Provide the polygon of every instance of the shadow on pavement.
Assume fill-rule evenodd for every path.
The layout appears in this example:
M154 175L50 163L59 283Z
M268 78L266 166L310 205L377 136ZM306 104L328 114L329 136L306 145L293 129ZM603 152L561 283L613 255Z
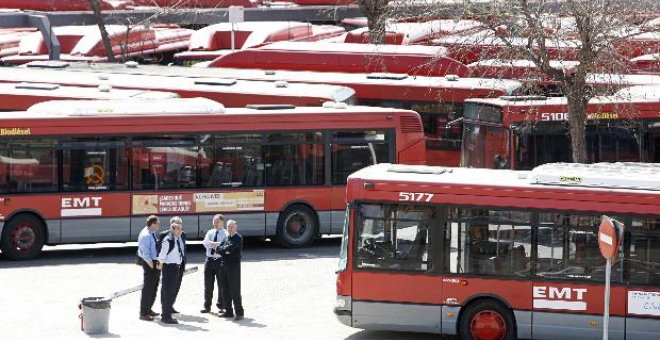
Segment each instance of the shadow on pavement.
M458 337L447 336L443 336L435 334L421 333L404 332L384 331L379 331L364 330L353 334L346 338L346 340L393 340L432 340L458 340Z

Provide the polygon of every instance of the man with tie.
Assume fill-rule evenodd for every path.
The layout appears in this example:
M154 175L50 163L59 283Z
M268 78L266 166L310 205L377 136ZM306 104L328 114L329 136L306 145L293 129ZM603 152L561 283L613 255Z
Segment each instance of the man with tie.
M180 237L182 243L183 257L181 265L179 270L179 274L176 285L174 297L174 301L176 301L181 285L187 261L187 256L186 246L187 236L185 230L183 230ZM159 238L158 248L160 251L160 246L165 237L171 233L169 229L160 233ZM183 221L179 216L175 216L170 219L170 224L179 224L183 226ZM173 307L172 312L174 314L180 313Z
M141 294L140 311L139 320L151 321L158 313L153 312L152 309L156 297L160 276L160 272L156 262L158 257L156 233L160 224L158 216L152 215L147 218L147 224L140 233L138 239L138 250L137 254L140 260L140 263L143 269L143 286Z
M181 241L182 225L174 223L170 225L170 233L163 240L158 258L162 273L161 297L162 313L162 322L169 324L178 324L177 320L172 318L173 306L175 299L176 289L180 271L180 267L184 257L182 239Z
M209 313L210 311L213 298L214 282L218 288L218 296L216 305L221 311L224 306L222 294L221 269L221 256L218 250L219 245L223 243L228 234L224 227L224 216L220 214L216 214L212 219L213 227L206 234L203 241L203 245L206 249L206 260L204 270L204 306L200 313Z

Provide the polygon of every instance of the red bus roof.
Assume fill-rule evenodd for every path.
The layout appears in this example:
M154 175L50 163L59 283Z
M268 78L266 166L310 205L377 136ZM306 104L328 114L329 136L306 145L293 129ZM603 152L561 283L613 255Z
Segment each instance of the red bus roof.
M431 39L439 37L444 35L453 34L482 26L481 22L473 20L461 20L457 21L449 19L441 19L422 22L391 22L387 23L385 29L384 44L407 45L422 43L426 43ZM370 43L370 33L368 27L363 27L348 32L345 39L344 43Z
M639 86L620 90L616 95L595 97L589 103L587 107L588 119L593 120L621 120L651 118L660 118L659 106L660 92L660 86ZM566 97L521 97L509 97L468 99L465 103L479 104L485 107L493 107L501 109L501 123L506 126L524 121L529 122L564 120L568 111ZM547 113L557 114L561 115L547 115ZM490 118L486 120L491 122Z
M604 211L615 213L657 213L660 209L660 165L649 163L599 163L591 165L562 163L552 163L539 166L530 172L523 171L465 168L449 168L382 164L375 165L359 170L348 177L347 200L351 202L357 200L400 201L399 192L431 194L428 203L467 204L475 204L502 207L516 207L542 209L550 207L554 209ZM577 182L566 181L565 178L579 178Z
M0 0L0 8L9 9L16 9L38 11L90 11L91 9L88 0L50 0L46 1L40 0ZM130 8L133 1L131 0L110 0L112 1L99 0L98 2L101 10L117 10Z
M63 69L124 74L128 73L169 75L175 77L209 77L258 80L285 81L289 83L322 84L330 84L349 87L355 90L357 99L403 100L408 101L430 101L463 102L466 98L479 97L489 97L514 94L522 86L518 81L501 79L465 78L448 76L442 77L409 76L404 74L372 73L347 73L292 71L268 71L252 69L237 69L221 68L211 69L199 68L165 67L153 65L140 65L136 68L127 68L121 65L114 64L102 64L94 65L78 63L73 63Z
M126 26L116 25L109 25L105 27L108 32L115 57L133 57L161 53L174 52L187 48L188 40L193 30L171 27L155 27L139 26L131 27L128 31ZM62 51L61 60L93 61L97 62L108 61L100 34L97 26L68 26L54 29L54 33L58 36L62 45ZM36 32L21 39L21 44L19 48L19 55L3 57L0 61L5 64L20 64L35 60L48 60L48 52L40 32Z
M13 29L0 29L0 58L3 57L17 54L19 50L19 45L23 37L32 33L36 30L34 29L29 30Z
M286 21L251 21L232 24L228 23L221 23L205 27L192 33L189 43L188 51L177 53L174 58L182 60L212 60L221 55L231 53L231 34L234 30L234 49L244 49L266 43L281 41L313 41L339 35L346 31L342 27L327 25L313 25L309 23Z
M631 64L631 68L634 72L641 73L645 73L660 74L660 53L653 53L639 56L630 60Z
M211 100L202 98L183 99L78 101L50 101L35 105L26 112L6 112L0 115L0 123L6 128L29 129L29 136L48 135L83 135L149 133L156 131L160 133L171 132L185 133L190 132L265 130L343 129L362 128L377 129L399 127L402 135L397 138L405 145L398 145L402 150L411 145L420 143L424 139L419 115L413 111L373 107L340 105L333 107L290 107L261 109L245 108L225 108L220 104ZM415 126L410 125L412 119L416 121ZM12 136L5 132L4 137Z
M206 66L211 67L224 67L314 71L329 72L385 72L404 73L424 75L439 75L454 74L465 77L468 73L467 67L461 63L446 56L446 49L436 46L403 46L360 44L286 42L278 42L258 47L239 51L219 57Z
M301 84L280 82L250 81L231 79L170 77L154 75L116 74L109 75L90 72L69 72L65 78L61 71L26 68L0 68L0 83L25 82L48 83L56 83L77 86L96 87L100 85L109 85L114 88L165 91L174 92L185 98L194 97L203 97L219 101L228 107L239 107L251 104L289 104L301 106L307 106L320 105L327 101L351 102L355 93L351 88L321 84Z
M21 110L25 110L37 103L50 100L61 99L111 99L144 98L158 99L159 98L179 98L177 94L170 92L116 89L113 89L109 86L100 86L97 88L85 87L63 86L55 84L33 83L0 83L0 111Z
M224 8L232 6L241 6L247 8L257 7L262 1L258 0L130 0L136 6L152 6L174 8Z

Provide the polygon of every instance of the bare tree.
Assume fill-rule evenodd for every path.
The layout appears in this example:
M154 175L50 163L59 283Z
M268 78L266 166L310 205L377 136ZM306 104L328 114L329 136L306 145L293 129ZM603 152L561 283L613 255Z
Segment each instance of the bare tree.
M370 32L370 41L375 44L380 44L384 42L385 36L385 31L387 19L391 15L389 6L390 0L358 0L359 7L368 20L368 28Z
M103 15L101 11L100 5L98 0L88 0L94 14L96 22L99 28L103 44L106 51L109 62L114 62L115 58L110 39L108 33L106 29L105 22Z
M557 82L567 100L568 121L573 161L583 163L588 161L586 143L585 124L587 120L587 104L596 94L587 87L587 80L590 74L605 71L613 73L626 72L627 61L630 57L631 41L645 32L640 29L640 22L649 19L644 13L657 13L658 4L654 1L634 0L623 2L608 0L580 0L552 1L541 0L532 3L528 0L496 0L467 14L482 21L491 33L490 38L501 41L505 46L500 52L504 59L528 59L548 78ZM555 60L573 60L578 62L570 72L552 65Z

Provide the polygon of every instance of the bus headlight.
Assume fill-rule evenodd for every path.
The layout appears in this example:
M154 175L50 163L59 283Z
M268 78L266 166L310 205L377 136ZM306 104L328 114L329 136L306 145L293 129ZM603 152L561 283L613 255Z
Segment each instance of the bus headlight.
M338 295L336 300L335 309L348 310L350 310L351 300L350 296L344 296Z

